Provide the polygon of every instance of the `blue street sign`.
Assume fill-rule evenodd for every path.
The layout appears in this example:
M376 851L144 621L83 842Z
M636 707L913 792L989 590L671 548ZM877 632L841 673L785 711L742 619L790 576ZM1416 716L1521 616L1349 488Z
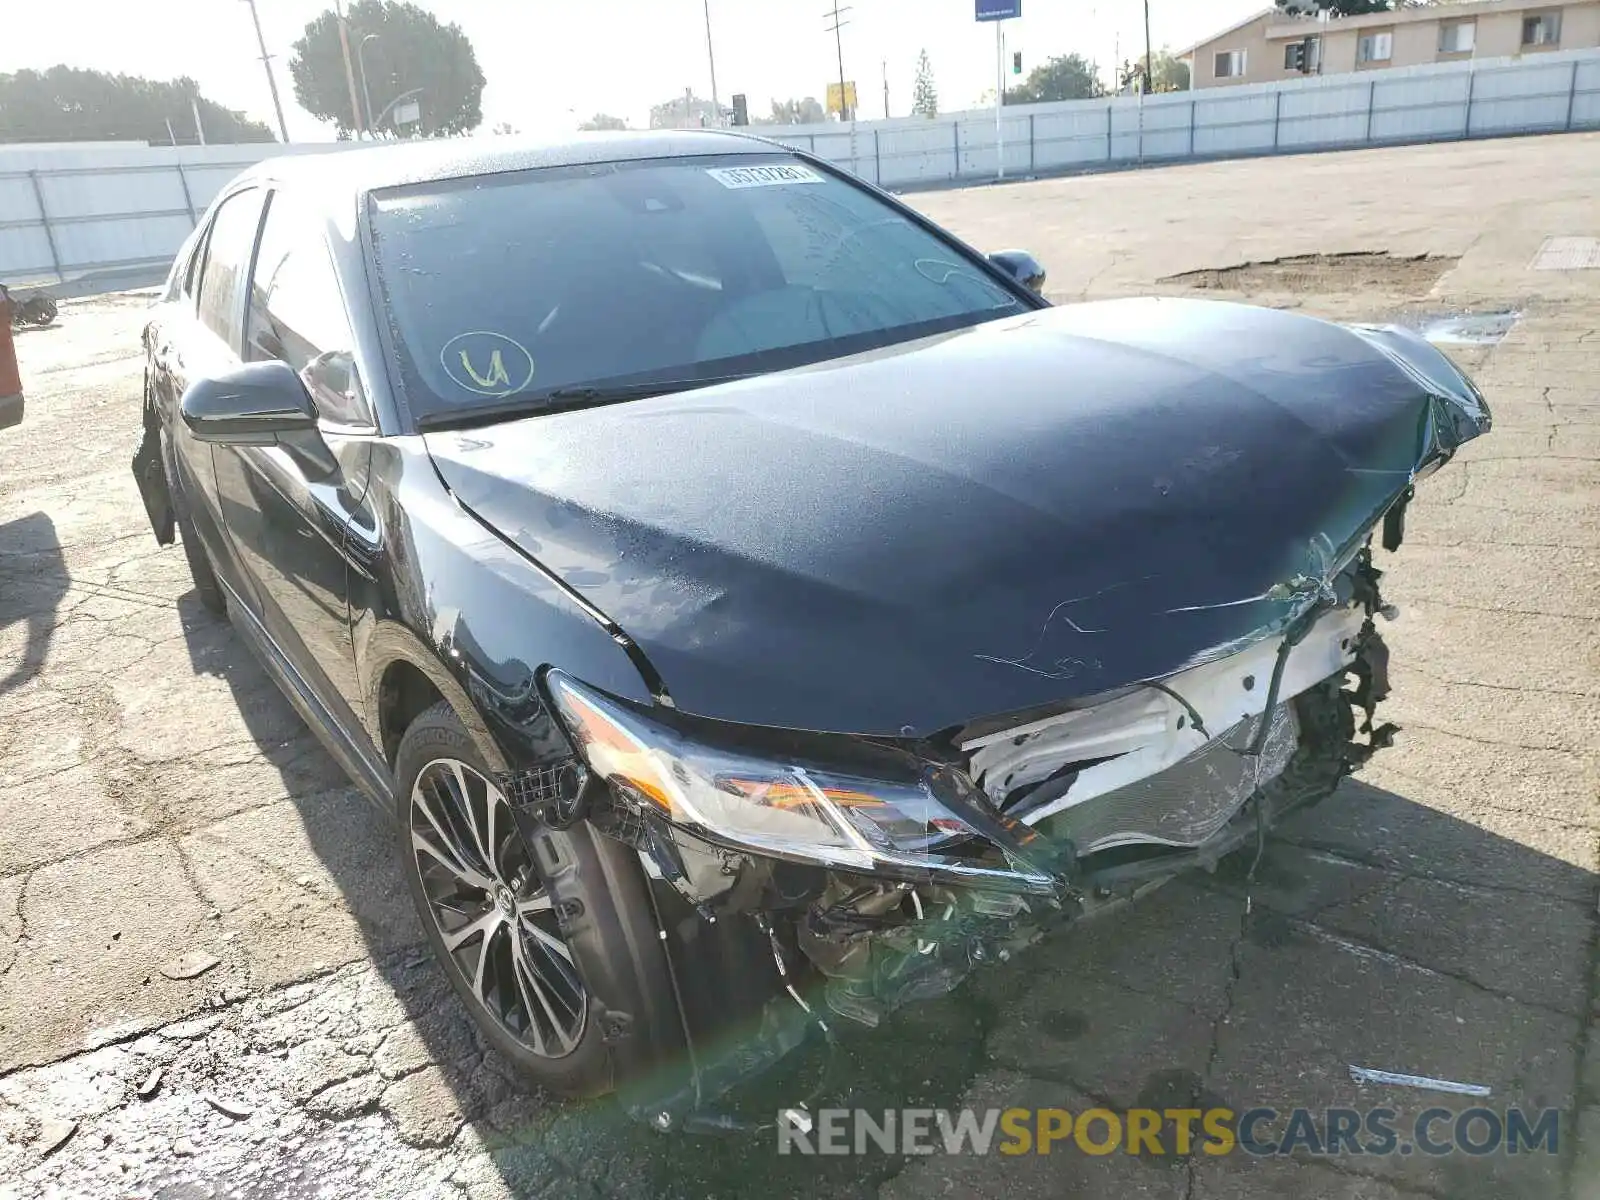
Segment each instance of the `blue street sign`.
M1009 19L1021 19L1021 0L976 0L976 18L978 22L999 21Z

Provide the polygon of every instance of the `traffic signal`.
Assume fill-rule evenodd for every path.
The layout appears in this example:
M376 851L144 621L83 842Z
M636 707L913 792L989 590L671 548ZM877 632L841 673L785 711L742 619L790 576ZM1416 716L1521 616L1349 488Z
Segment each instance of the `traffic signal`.
M749 126L749 119L747 99L746 94L736 94L732 97L733 107L732 124L737 127Z
M1019 51L1014 53L1013 58L1013 74L1021 76L1023 70L1022 65L1022 53Z

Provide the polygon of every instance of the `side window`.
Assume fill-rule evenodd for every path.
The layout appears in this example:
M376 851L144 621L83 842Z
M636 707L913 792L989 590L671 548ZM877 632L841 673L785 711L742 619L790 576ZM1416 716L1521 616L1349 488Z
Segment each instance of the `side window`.
M258 229L262 199L260 189L252 189L232 196L223 203L212 222L203 266L200 273L198 314L200 321L231 346L237 345L237 305Z
M289 195L278 190L271 200L251 282L245 352L246 360L280 359L297 370L325 420L342 425L370 428L374 423L354 364L354 340L325 238L317 223L298 209Z
M192 303L193 295L193 278L195 274L195 263L200 256L203 231L198 228L189 234L176 254L168 275L161 299L169 303L177 301L180 296L188 296Z

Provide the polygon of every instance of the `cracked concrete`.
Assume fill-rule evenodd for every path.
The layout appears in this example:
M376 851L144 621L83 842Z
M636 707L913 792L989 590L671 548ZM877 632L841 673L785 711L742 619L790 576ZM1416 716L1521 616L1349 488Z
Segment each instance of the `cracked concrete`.
M1398 746L1271 840L1244 905L1246 863L1169 885L1105 920L1068 931L869 1035L848 1034L843 1075L826 1102L866 1107L1221 1105L1393 1107L1403 1115L1454 1098L1350 1083L1350 1063L1488 1084L1494 1105L1561 1109L1560 1155L1295 1157L1209 1156L779 1157L769 1139L661 1139L624 1122L608 1103L560 1104L528 1087L480 1041L422 947L384 829L226 627L208 618L190 592L181 553L150 540L127 467L138 430L140 296L67 301L58 327L18 335L29 420L0 441L0 1049L0 1196L379 1196L1150 1196L1205 1200L1314 1195L1356 1200L1600 1197L1600 697L1599 272L1529 273L1527 264L1545 235L1595 232L1600 137L1586 135L1203 165L918 195L915 204L978 246L1026 245L1048 264L1056 299L1182 291L1156 280L1222 263L1361 251L1460 259L1422 295L1261 290L1248 299L1340 318L1517 308L1524 315L1498 346L1453 348L1495 406L1496 430L1420 491L1385 589L1403 612L1391 628ZM160 966L194 951L220 960L196 979L170 980Z

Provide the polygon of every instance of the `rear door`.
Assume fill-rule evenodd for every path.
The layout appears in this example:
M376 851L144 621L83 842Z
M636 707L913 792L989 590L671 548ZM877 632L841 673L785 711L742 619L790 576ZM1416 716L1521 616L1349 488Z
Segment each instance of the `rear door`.
M215 446L216 485L233 551L255 585L262 625L303 681L351 737L362 738L364 705L357 686L348 618L348 528L363 499L373 422L354 359L354 338L319 216L298 207L293 190L273 190L250 276L243 351L245 361L283 360L296 370L317 405L320 432L339 467L330 474L316 469L281 446Z

